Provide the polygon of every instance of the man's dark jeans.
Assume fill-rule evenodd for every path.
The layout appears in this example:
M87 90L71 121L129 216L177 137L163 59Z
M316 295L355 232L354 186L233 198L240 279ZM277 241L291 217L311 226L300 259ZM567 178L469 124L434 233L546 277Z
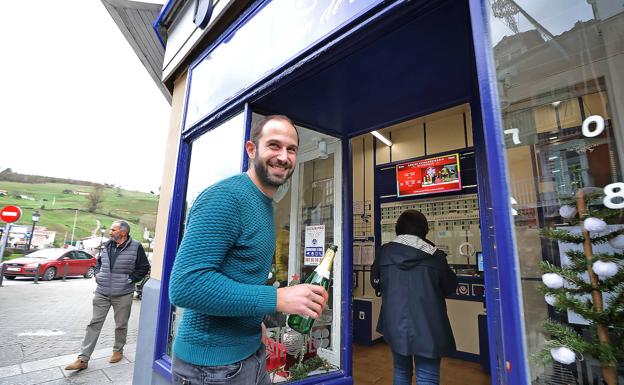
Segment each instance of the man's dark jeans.
M231 364L219 366L201 366L190 364L173 356L173 385L209 385L213 384L226 385L268 385L272 383L266 370L265 346L262 344L259 350L251 356L242 361Z

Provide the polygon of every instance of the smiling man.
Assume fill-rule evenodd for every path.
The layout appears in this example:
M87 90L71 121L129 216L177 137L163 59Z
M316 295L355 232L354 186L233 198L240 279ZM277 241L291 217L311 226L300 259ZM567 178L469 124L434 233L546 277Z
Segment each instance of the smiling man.
M263 385L271 383L265 367L265 348L261 341L263 316L276 311L318 318L329 295L321 286L305 284L277 289L266 284L275 247L272 198L278 188L290 178L295 168L299 142L297 130L290 119L282 115L273 115L265 118L256 124L245 147L250 163L248 171L212 185L201 193L190 210L184 235L174 262L169 288L171 303L184 309L173 347L173 372L174 384L202 384L209 383L249 385L254 384Z

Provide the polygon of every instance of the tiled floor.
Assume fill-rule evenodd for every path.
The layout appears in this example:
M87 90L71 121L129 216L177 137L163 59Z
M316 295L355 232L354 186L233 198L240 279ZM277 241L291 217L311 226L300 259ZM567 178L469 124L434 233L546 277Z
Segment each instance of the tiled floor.
M392 385L392 359L389 347L383 342L377 342L370 346L366 346L353 344L353 376L355 385ZM441 385L490 385L490 378L489 374L484 372L479 364L471 362L454 359L444 358L441 365Z

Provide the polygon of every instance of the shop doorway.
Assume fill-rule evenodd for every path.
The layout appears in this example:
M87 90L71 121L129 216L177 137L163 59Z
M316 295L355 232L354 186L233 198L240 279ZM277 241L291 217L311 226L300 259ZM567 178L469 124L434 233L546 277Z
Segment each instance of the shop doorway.
M378 130L373 137L370 132L350 139L353 185L353 271L354 275L353 304L353 362L354 384L392 384L393 363L390 348L376 329L383 303L370 284L371 265L373 256L380 246L396 239L395 226L398 216L407 209L415 209L424 214L429 222L428 239L447 255L447 261L458 277L458 287L446 300L447 311L458 351L450 357L443 358L441 368L441 384L490 384L489 356L485 302L485 289L478 192L470 104L463 104Z
M460 324L469 324L462 335L464 351L455 359L473 363L464 374L454 366L442 370L471 384L488 382L488 364L492 363L492 373L503 372L501 305L496 292L498 272L491 268L497 262L493 226L488 226L489 189L481 117L481 110L468 1L437 1L397 7L372 24L327 49L324 53L276 80L277 86L259 93L251 103L252 109L263 114L286 114L312 133L340 139L336 144L342 149L342 204L341 216L342 251L341 292L334 289L333 296L340 295L341 311L340 329L332 332L340 335L341 351L338 369L354 377L363 369L354 365L365 355L366 342L354 347L356 322L368 323L368 340L373 341L375 323L366 313L375 314L376 300L361 304L371 310L356 309L355 299L369 299L366 291L367 269L361 261L374 255L374 248L386 241L383 225L391 226L397 216L383 216L401 209L404 204L418 206L422 204L454 210L448 218L442 218L445 214L435 214L438 238L452 237L447 249L457 258L456 269L466 277L457 296L480 297L464 303L461 297L453 308ZM471 173L469 181L462 181L462 188L454 192L439 192L418 198L397 195L396 163L414 161L454 154L464 176ZM301 242L304 235L299 228L296 234L289 233L289 271L295 268L290 259L302 259L297 242ZM369 148L368 168L356 165L358 139L363 137ZM395 145L387 152L383 144L374 145L371 131L390 132ZM480 255L486 257L482 270L491 275L488 287L478 271ZM381 358L368 357L363 363L367 370L374 368L374 363L384 361L382 352ZM476 216L460 218L455 214L464 208L476 212ZM318 141L309 136L301 147L318 145ZM490 301L486 319L483 303L485 291ZM289 205L285 209L293 216L302 208ZM355 186L363 181L365 196ZM468 322L460 317L467 312L472 315ZM290 216L286 222L290 231L293 224ZM391 383L391 370L386 373Z

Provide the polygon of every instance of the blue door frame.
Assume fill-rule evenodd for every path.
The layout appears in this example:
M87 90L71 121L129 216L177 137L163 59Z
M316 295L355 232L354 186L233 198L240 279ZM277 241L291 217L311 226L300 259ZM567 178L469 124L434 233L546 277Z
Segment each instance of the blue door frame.
M512 219L504 140L494 61L487 16L489 6L487 0L469 0L470 12L477 72L478 92L480 98L482 130L475 130L476 140L483 146L476 154L479 183L479 192L482 221L482 239L489 241L481 243L487 247L485 254L489 258L485 272L486 296L486 303L488 314L488 327L490 338L490 359L492 370L492 384L501 384L524 385L529 383L523 312L522 310L519 267L516 252Z
M481 108L473 108L473 122L482 224L482 237L486 259L485 273L492 384L522 385L529 384L522 312L521 294L509 201L509 192L501 118L496 90L495 70L489 38L487 15L487 2L483 0L466 0L469 6L476 71L470 104ZM253 85L196 125L186 131L180 141L174 189L170 210L164 257L154 363L153 369L171 380L171 362L166 352L171 306L168 299L169 275L181 235L180 230L183 219L186 184L190 162L191 146L190 141L204 131L217 126L224 118L246 107L248 136L251 110L248 105L288 83L297 73L295 69L312 67L317 59L327 59L333 45L366 30L372 23L383 23L384 15L408 6L409 1L394 1L351 26L340 35L334 35L326 44L318 45L287 65L276 70L276 75L261 83ZM296 384L352 384L351 349L351 285L343 285L342 298L342 366L341 371L325 376L300 381ZM348 139L362 132L333 133L342 139L343 153L343 218L352 218L351 148ZM352 252L350 247L343 247L343 282L350 282L352 271ZM343 229L344 244L350 244L352 240L352 222L346 220ZM187 93L192 81L192 71L190 71ZM215 47L211 45L202 56ZM241 28L235 21L236 29Z

